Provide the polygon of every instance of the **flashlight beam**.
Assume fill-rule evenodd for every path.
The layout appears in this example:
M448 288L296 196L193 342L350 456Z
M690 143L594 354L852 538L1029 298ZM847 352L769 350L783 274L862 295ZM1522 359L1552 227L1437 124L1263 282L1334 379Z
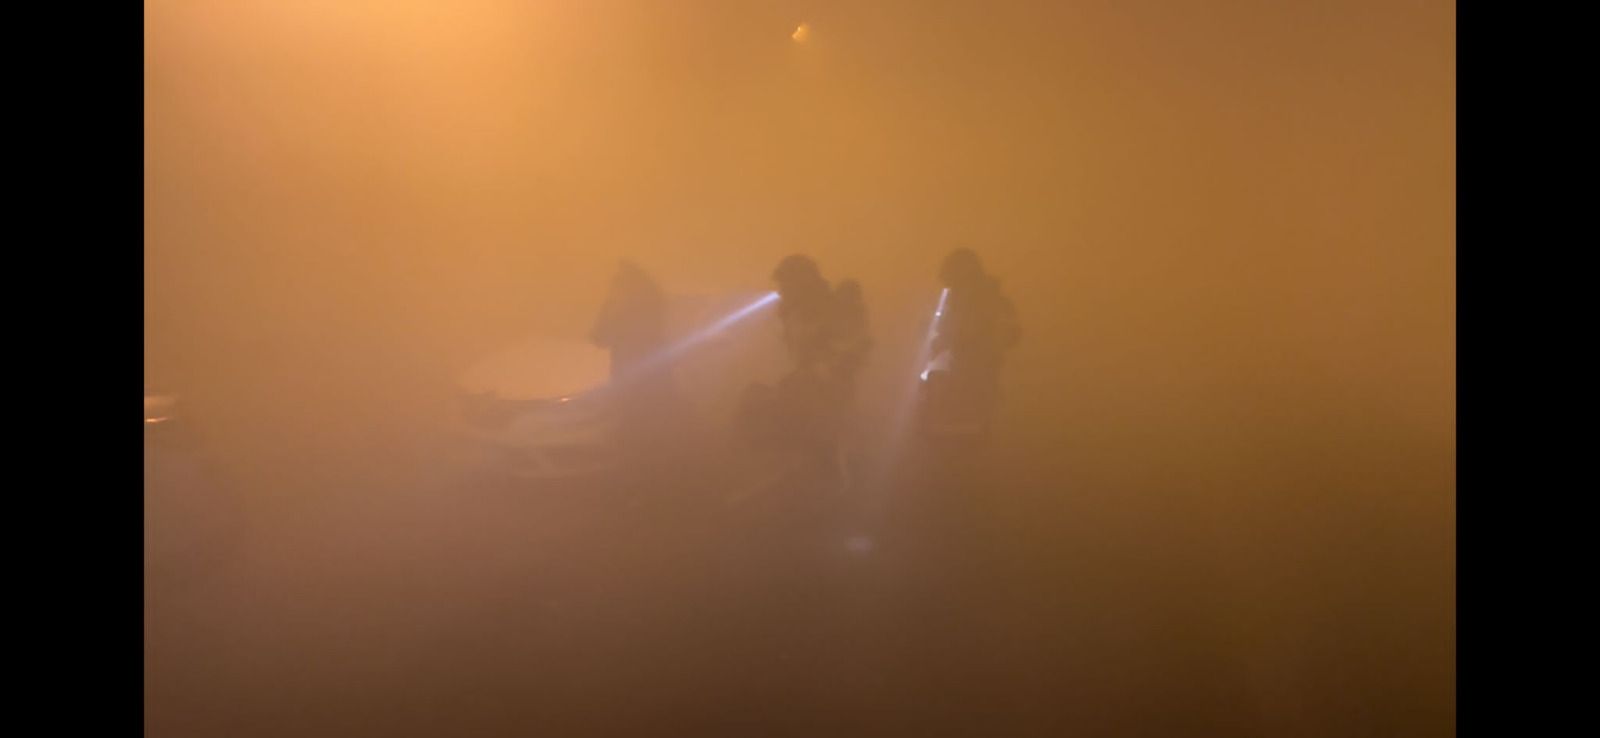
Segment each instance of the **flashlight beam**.
M715 337L724 331L775 304L779 298L778 292L768 292L761 297L721 317L709 325L694 332L644 359L623 376L613 382L613 386L625 384L639 379L653 372L663 370L675 358L683 355L699 345Z

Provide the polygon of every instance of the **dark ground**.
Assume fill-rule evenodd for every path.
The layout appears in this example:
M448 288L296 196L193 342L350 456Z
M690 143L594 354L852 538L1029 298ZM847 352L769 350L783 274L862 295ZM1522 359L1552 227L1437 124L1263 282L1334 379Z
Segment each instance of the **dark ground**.
M994 466L952 471L910 455L878 495L832 498L802 489L780 489L730 506L710 485L650 489L473 481L410 459L328 480L320 502L241 528L228 528L227 491L169 463L187 457L147 448L147 549L179 533L156 522L197 521L186 529L224 531L179 553L147 554L145 723L148 736L853 735L1452 735L1453 682L1422 625L1380 587L1349 584L1350 559L1321 563L1310 554L1268 566L1228 567L1229 558L1260 555L1242 543L1232 551L1182 525L1109 514L1060 478L995 473ZM1309 589L1287 580L1318 578Z

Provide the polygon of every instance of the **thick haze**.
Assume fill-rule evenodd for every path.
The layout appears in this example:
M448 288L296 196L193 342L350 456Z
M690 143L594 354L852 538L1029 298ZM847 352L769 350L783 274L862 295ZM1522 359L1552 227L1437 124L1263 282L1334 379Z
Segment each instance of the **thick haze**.
M1212 621L1231 647L1262 654L1258 684L1279 686L1402 646L1413 650L1382 689L1436 717L1453 710L1455 419L1455 4L1450 2L1111 1L1049 2L450 1L148 0L145 4L145 380L183 392L261 511L316 493L299 478L428 427L461 367L504 342L535 331L582 336L618 258L634 257L674 292L762 290L777 259L795 250L816 256L827 276L861 279L881 345L863 394L884 396L902 385L939 259L954 245L974 246L1019 305L1025 338L1008 363L1004 453L1018 477L1057 479L1013 504L1048 539L1052 512L1162 552L1151 581L1204 580L1218 599ZM1145 560L1133 545L1117 561ZM1259 635L1263 623L1299 623Z
M883 334L915 331L890 322L902 303L925 301L936 259L956 243L974 244L1006 281L1028 319L1029 339L1015 360L1017 385L1051 392L1069 448L1122 447L1143 435L1214 413L1258 447L1355 415L1370 424L1344 433L1446 442L1453 429L1454 12L1452 3L1026 3L472 2L150 2L146 4L146 365L153 381L225 386L237 400L353 381L369 392L431 379L516 331L583 329L616 256L632 254L677 290L758 288L779 256L798 249L817 256L829 274L863 279ZM798 20L812 24L806 44L788 37Z

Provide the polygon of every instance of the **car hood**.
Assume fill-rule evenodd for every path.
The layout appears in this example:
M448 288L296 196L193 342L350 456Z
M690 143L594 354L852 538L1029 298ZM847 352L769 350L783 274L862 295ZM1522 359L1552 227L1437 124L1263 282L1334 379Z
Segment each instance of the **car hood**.
M478 395L488 394L502 399L525 401L549 399L578 395L602 387L609 379L610 362L609 353L583 341L543 337L533 337L524 339L486 357L468 368L460 377L460 389L467 394Z

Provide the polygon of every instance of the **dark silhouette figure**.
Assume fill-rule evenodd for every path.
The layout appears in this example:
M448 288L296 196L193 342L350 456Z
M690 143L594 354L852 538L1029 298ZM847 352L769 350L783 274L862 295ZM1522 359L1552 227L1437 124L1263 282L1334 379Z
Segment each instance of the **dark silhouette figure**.
M812 259L801 254L784 258L772 275L780 296L778 310L786 346L795 372L823 375L830 370L831 346L835 307L833 290Z
M780 296L778 314L792 367L775 388L756 386L747 390L744 412L747 433L755 440L788 446L816 464L812 468L841 481L844 473L840 439L853 404L855 380L871 345L867 330L866 312L859 284L849 279L837 290L828 283L812 258L794 254L782 260L772 275Z
M611 356L611 381L607 392L615 425L613 437L624 462L635 470L647 470L668 447L666 443L674 438L672 423L676 416L676 395L671 365L665 361L667 301L663 291L647 273L631 262L622 262L612 280L610 292L591 333L590 340L596 345L609 351Z
M665 324L666 300L663 292L650 276L632 262L622 262L613 278L608 297L591 332L592 343L611 352L611 377L613 382L621 381L629 374L643 371L642 363L662 348L665 342Z
M834 337L836 350L840 354L839 373L853 386L854 378L864 366L873 344L870 333L867 311L860 283L852 278L840 282L835 291L838 314L837 330Z
M948 356L948 369L936 373L928 379L943 410L986 425L999 397L1000 376L1006 354L1020 340L1020 328L1014 304L1002 293L998 281L985 271L977 255L969 249L959 248L949 254L941 266L939 277L948 292L933 344L933 354L936 359Z

